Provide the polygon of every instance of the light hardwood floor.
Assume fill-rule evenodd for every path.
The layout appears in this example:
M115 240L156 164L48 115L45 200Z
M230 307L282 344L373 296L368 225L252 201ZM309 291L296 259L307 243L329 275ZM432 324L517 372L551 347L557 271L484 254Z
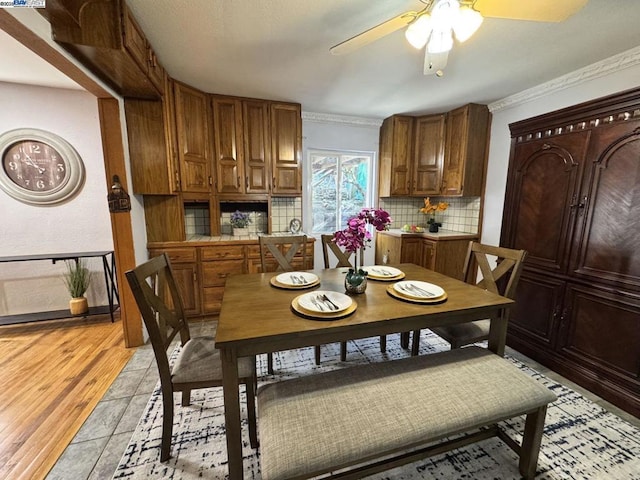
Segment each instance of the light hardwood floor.
M135 351L124 347L121 321L111 323L109 315L0 327L0 448L0 478L8 480L38 480L43 479Z

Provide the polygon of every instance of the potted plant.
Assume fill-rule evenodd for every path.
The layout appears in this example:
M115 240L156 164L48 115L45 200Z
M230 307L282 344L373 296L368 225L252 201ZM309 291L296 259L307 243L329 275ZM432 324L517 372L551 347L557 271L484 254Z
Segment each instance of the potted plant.
M64 281L71 296L69 304L71 315L80 315L89 311L88 302L84 295L88 288L91 277L91 272L87 269L85 263L81 258L76 260L66 260L67 271L64 275Z
M334 233L333 241L339 246L344 247L346 251L354 254L354 268L349 270L345 277L345 288L348 293L364 293L367 285L367 272L358 266L359 250L364 250L371 243L372 237L371 233L367 229L367 224L372 225L376 231L388 230L392 220L388 212L382 209L364 208L355 216L350 218L345 229Z
M429 197L424 198L424 206L419 211L429 216L427 223L429 226L429 232L437 233L442 225L442 223L436 221L436 212L445 211L448 207L448 203L444 202L440 202L437 204L432 204Z
M233 228L233 234L237 235L248 234L246 233L242 233L247 231L248 226L251 221L249 213L242 212L237 210L231 214L230 222Z

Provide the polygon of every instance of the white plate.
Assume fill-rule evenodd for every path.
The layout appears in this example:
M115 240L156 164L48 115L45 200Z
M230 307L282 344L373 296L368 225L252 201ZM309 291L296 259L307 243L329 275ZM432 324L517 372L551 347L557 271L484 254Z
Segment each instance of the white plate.
M421 299L437 298L442 296L446 293L442 288L436 285L425 282L412 280L400 281L393 285L394 290L403 296L412 298Z
M298 304L304 309L311 312L326 313L336 313L345 310L351 306L353 300L348 296L342 293L333 291L324 291L318 290L301 295L298 299ZM330 301L329 302L321 298L324 294ZM332 306L330 302L331 302L336 306Z
M367 271L369 277L382 278L382 279L387 278L396 277L402 274L403 272L396 268L388 266L382 265L375 265L373 266L363 267L364 270Z
M283 285L298 287L311 284L317 282L318 278L315 274L307 272L299 272L295 271L293 272L288 272L280 274L276 277L277 282Z

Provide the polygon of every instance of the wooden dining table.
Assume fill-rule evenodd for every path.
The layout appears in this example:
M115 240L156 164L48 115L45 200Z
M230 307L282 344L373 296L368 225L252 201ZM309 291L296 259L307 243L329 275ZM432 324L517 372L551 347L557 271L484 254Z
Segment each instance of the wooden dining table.
M240 357L402 332L408 332L433 326L460 323L486 318L491 320L488 348L498 355L504 356L507 322L504 311L514 305L512 300L413 264L393 265L405 273L405 280L419 280L440 286L446 292L446 300L436 304L423 304L401 300L389 294L387 288L394 282L374 281L369 279L366 292L352 297L357 304L356 310L347 317L333 320L320 320L304 318L292 308L292 301L298 296L311 290L292 290L274 287L270 281L277 273L232 275L227 279L216 334L216 346L221 352L229 478L234 480L243 478L243 467L238 373L237 361ZM320 283L314 290L344 292L345 268L312 270L319 277Z

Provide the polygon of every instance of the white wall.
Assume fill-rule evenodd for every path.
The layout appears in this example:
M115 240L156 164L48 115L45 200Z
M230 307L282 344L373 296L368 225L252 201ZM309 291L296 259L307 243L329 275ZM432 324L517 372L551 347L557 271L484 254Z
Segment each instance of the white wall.
M508 104L509 102L496 102L497 110L491 105L493 115L483 222L482 242L494 245L499 244L510 147L510 137L509 124L518 121L633 88L640 87L640 47L602 62L582 69L514 97L517 101L504 108L499 108L499 104Z
M303 112L303 192L303 227L306 232L311 230L310 220L311 216L310 207L307 203L310 196L310 178L308 160L308 150L319 149L345 151L375 152L374 169L372 173L372 178L377 178L377 170L379 139L379 128L381 120L336 116L309 113ZM318 236L315 246L314 264L316 268L323 268L323 260L320 239ZM375 249L373 245L365 251L365 264L374 264ZM373 182L374 186L373 199L377 198L377 182Z
M91 94L81 91L0 83L0 132L26 127L47 130L64 138L77 150L85 165L86 177L84 185L77 195L63 203L47 206L35 206L21 203L0 190L0 256L7 256L85 251L113 250L111 226L107 202L107 192L99 119L96 98ZM60 274L65 270L65 262L54 265L49 261L0 264L0 315L15 314L68 308L69 297ZM100 259L92 260L91 267L96 273L88 294L90 305L106 304L105 289Z

